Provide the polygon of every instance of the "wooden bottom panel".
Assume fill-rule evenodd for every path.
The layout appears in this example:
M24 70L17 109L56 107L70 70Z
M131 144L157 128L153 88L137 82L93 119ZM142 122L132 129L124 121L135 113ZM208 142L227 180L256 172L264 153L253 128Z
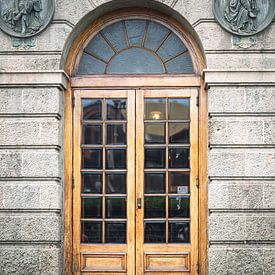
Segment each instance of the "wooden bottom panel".
M127 257L126 253L82 253L81 256L81 272L85 273L85 274L89 273L94 274L102 274L105 272L115 274L125 274L127 271Z
M165 272L163 273L172 272L190 272L190 253L186 252L188 253L145 253L144 256L145 268L145 272Z

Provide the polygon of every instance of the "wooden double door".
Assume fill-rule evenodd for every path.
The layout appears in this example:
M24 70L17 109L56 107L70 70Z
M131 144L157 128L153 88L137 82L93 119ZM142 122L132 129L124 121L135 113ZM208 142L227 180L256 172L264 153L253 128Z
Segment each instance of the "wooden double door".
M196 88L183 88L179 89L151 89L111 90L75 89L73 173L75 186L73 193L73 246L76 274L197 274L196 267L198 260L198 192L196 184L198 173L198 110L196 103L198 92Z

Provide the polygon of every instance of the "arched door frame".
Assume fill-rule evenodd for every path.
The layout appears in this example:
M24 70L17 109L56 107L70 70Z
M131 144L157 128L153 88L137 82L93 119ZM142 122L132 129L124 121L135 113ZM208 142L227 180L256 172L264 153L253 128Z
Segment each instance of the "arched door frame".
M176 20L164 14L149 9L139 8L125 8L107 14L93 22L86 30L79 34L72 47L69 53L66 64L66 72L69 76L69 79L65 96L64 123L64 230L64 274L72 274L74 267L72 235L73 237L73 196L74 180L72 176L73 166L73 115L74 97L72 92L74 88L94 88L98 89L107 88L131 88L135 89L144 88L148 88L195 87L199 89L199 95L198 99L199 109L199 175L198 183L199 187L199 247L198 251L199 255L200 270L200 274L207 274L206 262L207 258L207 189L207 174L206 170L207 148L207 104L206 95L202 73L205 66L204 58L198 43L194 40L190 32ZM76 76L76 68L84 48L90 39L100 30L106 26L117 21L131 18L135 18L152 19L165 25L176 33L183 39L192 59L195 72L195 74L177 75L149 75L145 76L139 75L114 75Z

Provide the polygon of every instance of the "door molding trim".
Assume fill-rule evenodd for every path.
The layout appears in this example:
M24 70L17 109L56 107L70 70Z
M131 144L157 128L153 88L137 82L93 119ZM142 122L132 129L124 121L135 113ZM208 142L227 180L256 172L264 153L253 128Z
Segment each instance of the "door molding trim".
M66 72L70 77L67 83L67 88L64 99L64 190L64 274L73 274L74 267L73 252L73 180L72 176L73 166L73 107L74 103L73 88L106 89L131 89L160 88L199 87L199 174L199 241L199 264L200 274L207 274L207 168L206 164L207 156L207 96L204 81L201 76L205 65L203 56L197 43L189 32L174 19L167 16L161 13L146 9L125 9L118 11L112 12L97 20L77 38L69 54L66 65ZM114 76L110 75L104 76L93 76L73 77L73 70L76 57L81 50L82 45L90 36L100 24L104 24L108 20L118 18L127 13L129 17L129 10L132 15L137 14L142 14L146 16L156 16L161 20L167 23L181 33L187 41L191 48L190 53L193 60L197 60L197 66L196 75L176 75L132 76Z

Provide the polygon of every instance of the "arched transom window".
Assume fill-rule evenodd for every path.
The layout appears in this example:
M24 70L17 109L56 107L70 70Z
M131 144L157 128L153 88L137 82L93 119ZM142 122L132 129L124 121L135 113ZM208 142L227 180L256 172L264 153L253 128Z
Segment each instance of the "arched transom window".
M94 36L84 49L79 65L77 74L85 75L120 74L189 74L194 72L192 61L188 50L181 39L172 31L167 27L156 22L140 19L129 19L114 23L106 27Z

